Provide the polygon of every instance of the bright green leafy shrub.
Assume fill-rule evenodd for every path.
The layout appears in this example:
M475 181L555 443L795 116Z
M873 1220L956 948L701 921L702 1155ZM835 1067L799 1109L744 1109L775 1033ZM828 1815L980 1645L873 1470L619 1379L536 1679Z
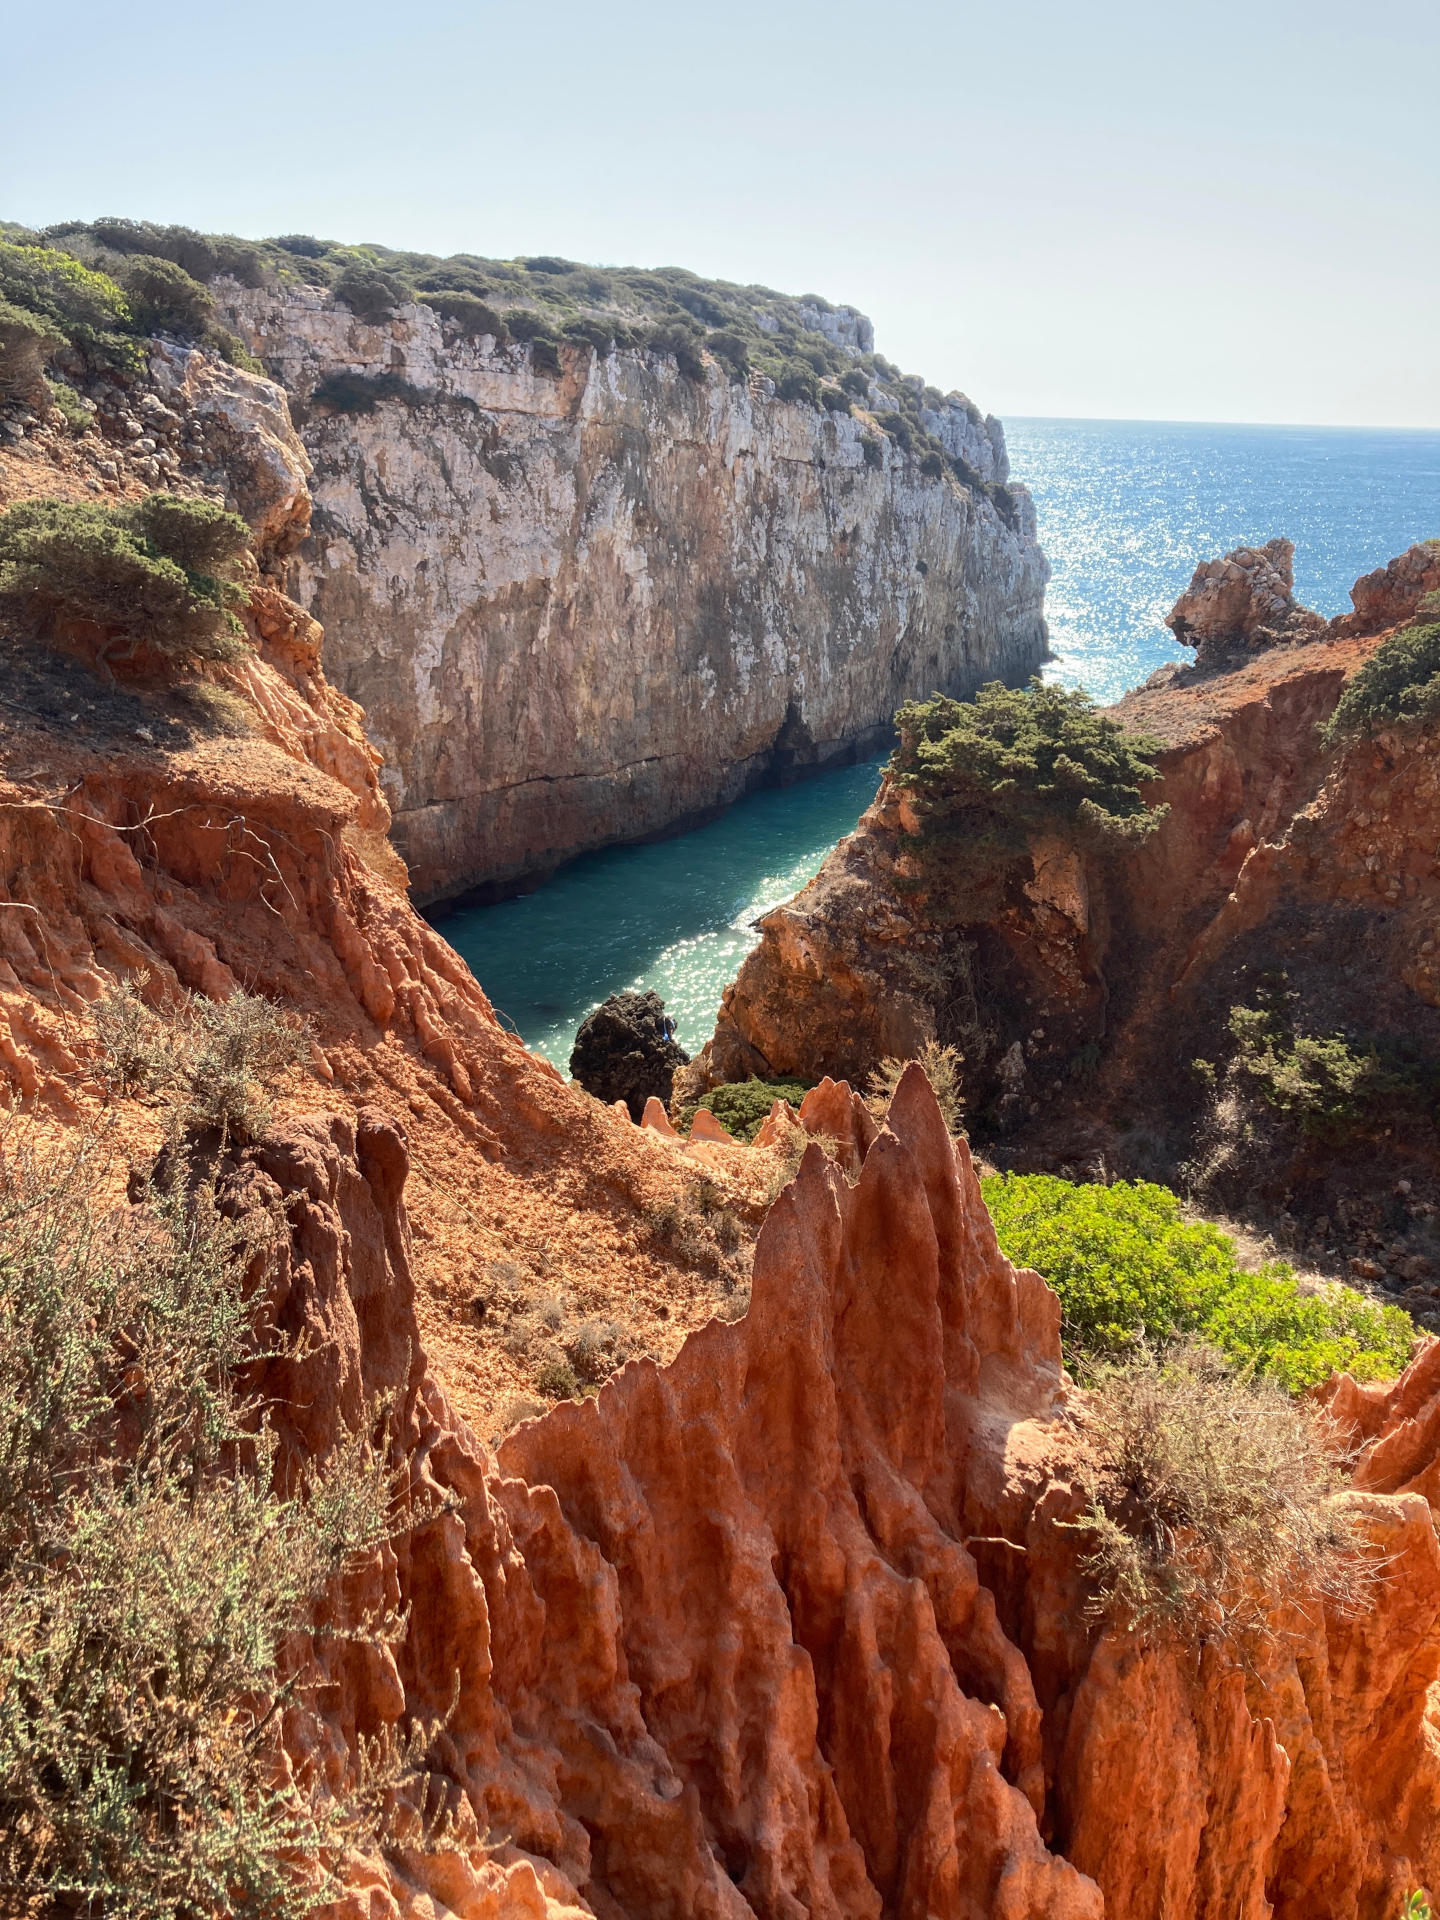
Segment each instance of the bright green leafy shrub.
M1259 1273L1241 1274L1212 1311L1205 1325L1205 1336L1222 1350L1295 1393L1342 1370L1361 1380L1389 1379L1405 1368L1415 1336L1414 1324L1404 1311L1339 1285L1303 1295L1294 1277L1278 1262Z
M137 370L140 364L140 346L133 336L133 316L121 287L106 274L92 270L67 254L51 248L0 242L0 300L35 317L51 332L81 352L92 367Z
M713 1113L716 1119L738 1140L749 1144L759 1130L776 1100L783 1100L798 1108L809 1088L809 1084L793 1080L766 1081L752 1079L722 1086L705 1094L695 1106L682 1109L682 1125L687 1128L693 1121L695 1111L702 1107Z
M1302 1296L1291 1268L1278 1261L1253 1274L1239 1268L1232 1241L1215 1226L1183 1220L1177 1196L1154 1183L1077 1184L1050 1175L986 1175L981 1187L1002 1249L1012 1261L1039 1271L1060 1296L1065 1350L1072 1357L1124 1354L1145 1342L1162 1345L1189 1336L1211 1343L1237 1365L1276 1379L1292 1392L1320 1381L1339 1365L1364 1378L1388 1377L1404 1368L1415 1333L1409 1315L1340 1286Z
M144 644L164 655L217 659L232 657L244 646L242 632L232 610L244 597L233 581L251 536L244 521L210 501L156 494L132 507L44 500L25 501L0 514L0 606L46 635L67 623L89 623L101 631L106 657L115 643Z
M1387 727L1420 723L1440 716L1440 624L1431 624L1399 631L1381 645L1349 681L1322 733L1327 745L1333 745L1345 739L1375 733Z

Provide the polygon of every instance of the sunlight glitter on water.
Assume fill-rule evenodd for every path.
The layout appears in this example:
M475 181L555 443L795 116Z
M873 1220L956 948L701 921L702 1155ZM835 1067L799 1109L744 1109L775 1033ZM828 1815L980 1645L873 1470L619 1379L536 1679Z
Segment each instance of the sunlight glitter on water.
M1199 560L1282 533L1296 542L1296 595L1328 616L1345 610L1352 582L1420 538L1440 533L1440 434L1140 423L1020 420L1006 423L1013 473L1035 496L1041 541L1054 569L1046 605L1054 656L1046 675L1111 702L1167 661L1185 656L1162 622ZM439 922L508 1021L565 1072L577 1024L607 995L630 986L659 990L688 1051L710 1036L721 994L755 941L754 920L803 886L873 798L881 763L873 761L743 800L717 821L683 837L584 856L534 893L490 908L463 910Z

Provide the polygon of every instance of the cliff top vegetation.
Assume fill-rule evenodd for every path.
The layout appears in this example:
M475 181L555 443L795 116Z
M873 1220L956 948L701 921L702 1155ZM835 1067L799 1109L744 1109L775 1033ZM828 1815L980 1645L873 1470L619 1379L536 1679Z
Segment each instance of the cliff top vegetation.
M0 514L0 613L46 637L78 625L98 636L100 657L108 661L117 642L132 656L138 648L169 659L234 657L243 647L242 631L232 609L245 597L236 582L251 537L245 522L213 501L155 492L139 502L112 506L47 499L25 501Z
M901 707L895 716L900 740L890 762L890 777L913 795L922 821L915 843L926 873L922 884L937 889L937 906L958 923L974 917L1013 874L1036 830L1062 828L1099 850L1136 844L1158 826L1167 808L1148 804L1142 789L1156 777L1157 742L1125 731L1080 692L1043 684L1037 678L1020 690L992 681L965 702L940 695Z
M382 323L408 302L428 305L457 333L528 343L537 369L559 373L562 346L589 346L599 353L637 347L671 355L684 376L700 383L715 369L732 380L767 376L781 400L864 417L866 458L879 465L886 442L932 477L952 476L1013 520L1014 504L1006 486L983 478L932 431L935 412L957 406L980 426L982 413L964 394L943 394L875 353L868 320L818 294L787 295L767 287L706 278L682 268L595 267L546 254L503 260L465 253L444 257L372 244L348 245L299 234L254 241L155 223L107 218L62 222L39 232L0 222L0 360L4 360L7 308L58 327L65 341L112 367L134 358L137 336L161 329L205 340L238 364L253 364L239 342L216 323L210 283L225 276L246 287L301 285L323 288L365 320Z
M991 681L965 702L940 695L903 706L895 716L901 739L890 764L893 777L947 812L973 810L1001 814L1016 825L1037 826L1049 821L1075 821L1116 836L1144 835L1156 825L1163 811L1146 805L1142 788L1156 777L1154 758L1159 743L1126 732L1079 690L1067 690L1035 680L1020 690Z
M1383 643L1349 681L1323 731L1328 745L1398 726L1417 724L1440 716L1440 624L1432 623L1399 631Z

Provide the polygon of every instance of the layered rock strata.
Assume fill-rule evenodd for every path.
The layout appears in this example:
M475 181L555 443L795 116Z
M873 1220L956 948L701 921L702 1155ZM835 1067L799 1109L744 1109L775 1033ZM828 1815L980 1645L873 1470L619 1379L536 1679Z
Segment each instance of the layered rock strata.
M417 900L510 886L588 847L672 828L729 802L754 784L852 756L884 734L900 701L939 688L962 692L989 678L1023 679L1044 657L1044 563L1024 488L1010 487L1002 428L958 396L925 413L926 426L974 475L973 485L927 474L895 443L848 416L775 399L769 382L689 381L665 355L564 345L558 377L537 368L530 347L467 337L424 306L372 325L313 287L250 291L219 284L225 317L288 390L314 470L312 535L290 563L288 590L326 625L327 672L366 709ZM358 376L365 411L327 408L323 381Z
M310 1336L270 1385L295 1458L321 1453L389 1393L410 1521L336 1601L353 1610L384 1601L408 1621L395 1647L317 1642L324 1711L292 1709L286 1737L297 1762L342 1772L356 1739L420 1721L443 1722L427 1753L428 1800L456 1822L445 1849L352 1863L349 1915L671 1915L986 1920L1262 1920L1388 1920L1434 1869L1440 1785L1428 1708L1440 1659L1440 1554L1426 1497L1433 1466L1433 1345L1388 1397L1357 1389L1372 1459L1404 1434L1388 1490L1352 1493L1377 1580L1359 1615L1339 1620L1277 1595L1270 1637L1243 1658L1221 1638L1175 1653L1088 1620L1072 1472L1082 1411L1061 1374L1056 1299L999 1255L964 1146L951 1144L923 1076L911 1069L852 1184L814 1147L761 1234L748 1317L695 1332L671 1367L636 1361L587 1401L517 1429L494 1460L456 1418L420 1353L411 1303L404 1129L378 1111L300 1120L239 1159L229 1204L283 1205L293 1234L267 1284L278 1325Z

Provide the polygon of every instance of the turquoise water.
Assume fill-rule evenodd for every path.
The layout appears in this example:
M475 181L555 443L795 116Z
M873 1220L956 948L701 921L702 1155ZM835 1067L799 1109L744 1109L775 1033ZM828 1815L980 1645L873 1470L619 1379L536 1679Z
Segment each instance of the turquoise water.
M750 923L806 884L837 839L850 831L874 795L883 761L875 759L788 787L752 793L712 823L677 838L583 855L534 893L487 907L461 910L439 921L441 933L461 952L498 1010L532 1047L566 1071L576 1029L585 1014L612 993L635 986L659 991L683 1046L693 1054L712 1033L721 992L757 939Z
M1296 591L1304 602L1329 615L1345 610L1354 578L1440 528L1440 434L1099 422L1021 420L1007 423L1013 470L1035 495L1041 537L1054 571L1047 601L1055 677L1109 701L1179 653L1162 620L1199 560L1282 532L1296 543ZM800 888L873 797L880 760L745 798L720 819L683 837L584 856L530 896L450 914L440 923L500 1011L530 1045L566 1070L576 1026L601 999L628 986L654 987L664 997L683 1045L693 1053L710 1035L721 992L755 940L751 922Z

